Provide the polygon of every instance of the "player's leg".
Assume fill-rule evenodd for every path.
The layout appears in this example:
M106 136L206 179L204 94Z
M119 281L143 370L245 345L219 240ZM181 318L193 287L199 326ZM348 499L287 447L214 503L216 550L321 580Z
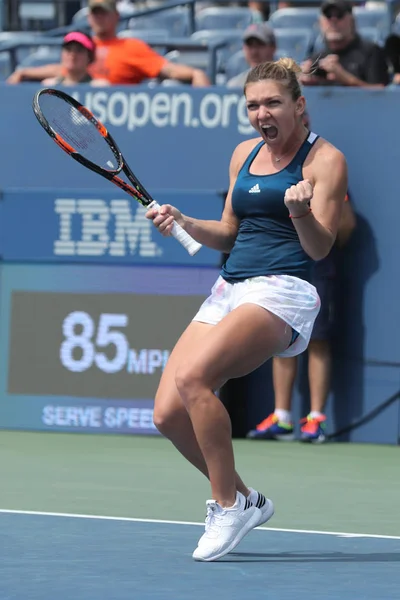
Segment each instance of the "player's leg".
M175 381L177 368L186 358L189 353L200 344L205 335L216 326L205 323L193 321L181 336L170 356L161 378L155 399L154 414L154 422L158 430L171 441L182 455L201 472L208 478L208 469L194 433L191 420L177 389ZM236 489L244 495L248 495L249 491L238 474L236 474Z
M202 338L202 343L186 357L184 362L177 369L176 382L180 395L189 413L197 440L207 465L213 497L223 506L233 505L236 495L234 461L231 437L231 423L228 413L213 391L219 388L229 379L246 375L261 365L274 354L282 352L289 344L292 330L283 320L256 304L247 303L237 308L228 315Z
M246 375L258 367L274 354L282 352L288 347L291 337L291 328L280 318L255 304L246 303L235 309L204 336L196 349L187 355L185 361L177 368L176 383L181 397L189 413L198 443L207 465L213 500L208 503L208 514L205 531L193 555L196 560L212 561L231 551L252 528L258 525L262 514L261 510L247 501L245 497L236 490L234 457L231 436L231 422L226 409L214 393L226 380ZM274 511L272 502L267 501L271 517Z

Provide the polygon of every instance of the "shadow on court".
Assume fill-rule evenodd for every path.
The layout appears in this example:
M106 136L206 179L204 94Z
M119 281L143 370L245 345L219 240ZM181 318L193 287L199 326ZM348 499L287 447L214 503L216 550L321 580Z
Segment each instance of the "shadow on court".
M198 563L192 560L191 554L202 532L202 526L157 522L74 517L2 512L0 516L0 600L204 600L212 598L235 600L256 597L278 600L355 600L392 600L397 597L400 585L400 539L391 539L293 533L263 529L252 532L242 541L237 551L215 563Z

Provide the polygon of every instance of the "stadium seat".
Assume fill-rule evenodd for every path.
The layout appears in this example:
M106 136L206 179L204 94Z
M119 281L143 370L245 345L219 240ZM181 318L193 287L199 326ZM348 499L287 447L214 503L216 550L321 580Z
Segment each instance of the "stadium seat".
M179 7L178 7L141 17L134 17L129 20L128 28L135 30L156 29L167 29L172 37L183 37L189 34L189 19L188 12L185 8Z
M0 53L2 48L6 47L10 45L10 43L26 43L32 41L32 46L24 45L17 48L15 58L18 64L38 48L36 41L37 38L42 32L16 31L14 32L0 32ZM6 55L10 59L8 51L3 53ZM3 58L3 63L8 61Z
M309 29L291 29L277 28L275 32L277 47L280 56L288 56L301 63L309 54L313 44L313 36Z
M200 43L219 42L225 41L225 45L217 51L217 72L224 71L225 65L229 57L236 52L241 49L243 43L242 36L242 32L236 29L231 30L229 29L224 29L222 30L200 30L195 32L190 36L192 40Z
M9 53L5 52L1 53L0 51L0 81L3 81L7 79L11 73L11 63Z
M390 29L390 22L389 13L386 5L383 5L382 8L376 8L354 7L353 12L356 24L358 30L368 28L376 28L379 34L379 39L383 41L389 33Z
M380 31L374 27L364 27L366 26L358 28L358 31L360 35L360 36L376 44L381 45L382 45L383 41L384 41L381 36Z
M320 8L316 6L314 7L283 8L277 10L271 14L268 23L275 29L281 28L288 29L286 28L299 29L318 29L318 21L320 13Z
M196 15L196 30L231 29L237 29L243 32L246 27L253 22L254 18L253 13L248 7L211 7L209 8L205 8Z
M88 7L86 6L75 13L75 14L72 18L72 24L76 25L78 29L80 24L85 25L87 24ZM130 6L129 4L120 4L118 7L119 14L121 19L127 19L133 15L138 9L134 5ZM126 28L126 22L124 26Z
M117 37L122 38L133 38L140 39L151 45L161 41L164 41L170 37L170 32L166 29L158 29L138 30L126 29L128 30L123 30L118 33Z
M171 62L175 63L188 65L196 68L201 69L209 74L209 57L210 59L208 48L205 48L204 51L178 50L172 50L166 53L165 58Z
M27 56L19 63L18 67L25 67L40 66L45 65L51 63L56 63L60 61L61 55L61 48L41 46L38 49Z
M72 18L72 23L73 25L77 25L78 28L81 22L82 23L86 24L87 20L88 11L88 7L84 7L77 11Z
M190 36L193 40L207 43L211 41L216 42L225 40L230 41L235 44L241 46L243 42L242 41L242 32L237 29L213 29L211 30L198 30Z
M117 35L121 38L132 38L139 39L143 41L152 47L158 54L165 55L168 50L163 44L166 40L170 39L170 34L168 30L163 29L135 30L130 29L121 31Z
M26 0L19 3L18 10L18 15L21 20L44 21L49 21L54 22L56 17L56 3L52 0Z
M34 40L36 36L40 35L41 32L17 31L0 31L0 49L2 43L9 43L14 41L18 42L19 41L23 41L32 39Z
M228 80L237 75L249 69L249 66L245 58L244 54L242 50L240 50L233 55L229 58L226 64L225 70L226 80Z

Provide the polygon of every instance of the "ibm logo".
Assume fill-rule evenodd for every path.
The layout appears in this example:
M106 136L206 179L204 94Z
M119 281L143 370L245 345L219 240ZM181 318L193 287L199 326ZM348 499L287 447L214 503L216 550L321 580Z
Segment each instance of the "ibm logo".
M138 204L136 212L132 215L132 203L128 200L112 200L108 202L98 199L78 199L60 198L55 200L55 211L59 216L59 237L54 244L54 254L68 256L99 256L108 255L116 257L137 254L142 257L160 257L164 251L151 238L155 230L151 221L145 218L146 208ZM79 227L79 235L72 235L77 231L76 227Z

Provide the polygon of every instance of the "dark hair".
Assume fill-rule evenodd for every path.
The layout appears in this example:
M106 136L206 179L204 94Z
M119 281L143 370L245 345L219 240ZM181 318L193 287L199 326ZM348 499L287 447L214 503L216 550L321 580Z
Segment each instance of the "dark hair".
M287 88L294 102L302 95L298 75L301 71L300 66L292 58L284 57L276 61L263 62L250 70L245 81L244 90L245 91L248 84L265 80L273 80L279 82Z

